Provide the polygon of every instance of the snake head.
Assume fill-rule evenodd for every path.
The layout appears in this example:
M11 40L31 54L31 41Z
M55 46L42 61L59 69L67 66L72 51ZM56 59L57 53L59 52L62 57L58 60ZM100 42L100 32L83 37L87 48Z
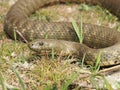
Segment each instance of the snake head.
M67 56L72 55L76 55L74 56L79 55L79 49L84 46L79 44L79 43L67 41L62 40L48 39L37 39L37 40L30 42L28 45L30 49L36 52L40 52L42 54L47 53L51 53L52 50L54 50L54 53L57 55ZM83 49L82 51L84 51Z
M35 40L29 43L28 46L30 49L36 52L47 51L51 50L52 48L52 42L51 44L50 40L44 39L38 39L36 40Z

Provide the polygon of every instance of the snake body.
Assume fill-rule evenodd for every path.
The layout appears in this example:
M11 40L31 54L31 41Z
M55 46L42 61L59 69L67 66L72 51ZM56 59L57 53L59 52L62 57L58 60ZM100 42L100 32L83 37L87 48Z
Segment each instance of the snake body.
M87 53L87 57L85 61L89 64L93 64L94 63L96 58L99 51L102 52L101 61L101 66L105 66L112 65L120 64L120 32L117 31L112 29L101 26L94 25L88 24L83 24L83 34L84 38L83 43L86 45L82 45L75 42L67 42L70 41L78 41L78 39L71 22L46 22L28 19L30 18L28 17L38 9L50 4L52 4L58 2L64 2L62 3L68 2L81 3L96 4L101 6L107 9L119 18L120 18L120 0L75 0L18 0L10 9L7 14L4 23L4 30L5 32L10 38L15 39L14 35L16 31L16 39L24 41L23 36L27 41L31 41L37 39L41 39L43 40L39 42L47 43L50 44L47 46L51 45L51 41L55 47L57 45L60 47L56 47L59 48L61 48L59 45L59 42L63 43L64 42L64 47L61 47L63 48L66 47L66 48L70 46L71 49L72 47L74 51L75 49L79 51L79 54L76 56L84 55L82 54ZM49 38L53 40L44 40L46 34L49 34ZM31 48L34 50L32 47L32 46L36 45L38 45L32 42L32 45L30 43ZM59 41L52 39L63 39ZM65 43L70 45L68 45L68 46L65 45ZM41 47L37 47L38 50ZM93 47L96 47L96 49L93 49ZM67 40L68 41L61 41L63 40ZM82 46L83 49L79 48ZM80 23L76 23L79 25L80 25ZM38 40L36 43L40 41Z

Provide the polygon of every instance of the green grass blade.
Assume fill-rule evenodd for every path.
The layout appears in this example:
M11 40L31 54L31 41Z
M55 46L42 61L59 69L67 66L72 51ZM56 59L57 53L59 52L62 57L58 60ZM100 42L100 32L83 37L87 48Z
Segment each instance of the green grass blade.
M81 65L83 69L84 66L84 62L86 54L86 52L83 56L82 60L82 64Z
M14 71L16 75L19 80L20 85L21 85L22 90L26 90L26 89L25 85L20 76L18 72L18 70L17 72L14 68L13 71Z
M101 56L101 52L99 52L97 58L95 66L95 71L98 71L100 67Z
M82 45L83 41L83 25L82 16L81 14L80 23L80 42Z
M47 33L46 32L45 39L48 39L49 34Z
M16 34L17 36L15 29L14 32L14 40L15 38L14 45L16 49L16 44L17 38Z
M3 90L7 90L5 88L4 81L2 73L0 73L0 82L2 89Z
M78 27L76 22L74 21L76 20L72 20L72 24L75 31L79 39L79 41L82 45L83 39L83 31L82 26L83 28L82 20L82 16L81 16L80 29Z
M80 41L80 32L78 27L75 21L76 20L72 20L72 22L73 28L74 28L77 35L79 39L79 43Z
M55 52L53 47L51 52L52 58L53 61L55 58Z
M90 67L91 69L90 68L91 72L98 72L100 68L101 55L101 52L99 52L96 60L95 66L92 66Z
M66 83L65 83L61 89L62 90L68 90L68 87L73 81L77 76L77 74L75 74L71 75L70 81L69 79Z
M106 79L104 76L103 79L104 79L107 90L113 90L112 86L110 84Z
M17 35L15 29L14 31L14 36L15 42L17 40L17 36L15 35Z

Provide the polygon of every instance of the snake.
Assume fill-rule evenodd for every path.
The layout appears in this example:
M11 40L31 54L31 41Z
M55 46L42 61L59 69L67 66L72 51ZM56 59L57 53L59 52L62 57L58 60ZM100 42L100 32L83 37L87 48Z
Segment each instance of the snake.
M29 48L36 52L49 51L53 48L55 49L56 54L58 54L63 51L62 55L72 55L76 57L81 58L85 55L85 63L92 65L94 65L96 62L97 57L100 55L101 60L100 61L100 66L107 66L116 65L120 64L120 33L116 30L103 26L93 25L94 24L83 23L83 35L84 37L82 45L78 42L79 40L73 26L71 22L50 22L34 20L29 18L29 16L37 10L46 6L51 5L58 3L65 3L67 2L80 4L78 3L85 3L93 5L98 5L109 10L112 14L116 15L120 20L120 0L70 0L18 0L10 9L7 14L4 21L4 30L7 36L14 40L16 39L23 42L27 41L29 44L28 43ZM49 39L45 39L45 38L46 33L47 35L48 33ZM80 22L76 22L78 26L79 28L80 26Z

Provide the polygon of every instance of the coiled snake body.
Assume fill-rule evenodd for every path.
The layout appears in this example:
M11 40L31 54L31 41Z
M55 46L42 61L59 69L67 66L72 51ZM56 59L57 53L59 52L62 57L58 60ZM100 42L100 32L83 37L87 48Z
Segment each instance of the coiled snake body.
M36 51L46 49L48 50L49 49L53 46L60 49L55 49L59 51L64 50L66 51L63 51L67 53L71 52L79 57L83 57L82 56L85 52L86 54L85 62L89 64L94 64L96 59L99 52L101 52L101 61L100 65L102 66L106 66L120 64L120 32L113 30L109 28L98 26L97 25L85 24L83 26L83 34L84 38L83 43L85 44L81 44L74 42L68 42L71 41L78 41L77 35L76 34L71 23L72 22L43 22L29 19L28 17L34 12L38 9L43 7L51 3L62 2L70 2L83 3L83 2L91 4L96 4L108 9L111 12L120 18L120 0L73 0L18 0L11 8L7 14L5 19L4 26L4 30L8 36L14 39L14 33L15 31L17 35L17 39L20 40L24 41L21 35L28 41L31 41L35 39L40 39L42 40L37 40L30 43L29 46L32 49ZM49 40L44 40L44 38L47 33L49 34ZM59 41L52 39L63 39ZM98 49L93 49L93 47L95 47ZM64 40L70 40L68 41L62 41Z

